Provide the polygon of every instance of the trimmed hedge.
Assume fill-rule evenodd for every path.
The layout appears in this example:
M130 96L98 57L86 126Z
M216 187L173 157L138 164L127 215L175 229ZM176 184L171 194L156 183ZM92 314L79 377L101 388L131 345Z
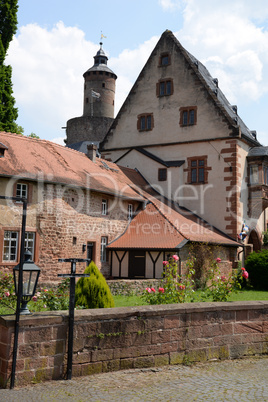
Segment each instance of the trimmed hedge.
M268 250L264 250L260 252L254 252L249 255L245 263L245 267L249 274L250 283L255 289L264 290L268 291Z
M84 272L86 274L90 274L90 277L80 278L77 282L76 287L75 298L75 302L76 306L78 306L90 309L97 308L107 308L114 307L114 301L109 287L104 277L101 273L98 268L93 261L89 265Z

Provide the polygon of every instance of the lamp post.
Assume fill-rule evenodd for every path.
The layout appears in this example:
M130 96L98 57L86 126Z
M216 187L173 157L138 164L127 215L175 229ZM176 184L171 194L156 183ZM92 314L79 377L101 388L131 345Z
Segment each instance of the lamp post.
M31 299L34 295L36 290L38 280L40 273L40 269L31 259L32 255L30 251L26 250L24 254L24 260L22 270L23 273L22 278L22 288L21 301L20 314L30 314L27 304ZM19 264L13 268L14 281L15 285L15 292L18 296L19 282Z

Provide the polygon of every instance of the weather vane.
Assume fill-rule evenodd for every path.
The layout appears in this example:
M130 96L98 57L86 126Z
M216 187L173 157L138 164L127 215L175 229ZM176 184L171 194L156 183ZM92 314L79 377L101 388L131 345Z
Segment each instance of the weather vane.
M103 35L102 30L101 32L101 36L100 40L102 41L103 38L107 38L107 37Z

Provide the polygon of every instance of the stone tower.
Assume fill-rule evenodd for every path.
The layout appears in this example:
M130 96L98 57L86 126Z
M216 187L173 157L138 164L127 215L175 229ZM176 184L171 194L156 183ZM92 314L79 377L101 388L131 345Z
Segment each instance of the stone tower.
M94 65L83 74L84 80L84 91L83 116L73 118L67 121L66 133L67 137L66 141L66 146L87 153L87 145L93 143L97 145L103 140L114 119L115 82L117 77L107 65L108 58L102 48L102 42L100 42L100 48L94 58Z

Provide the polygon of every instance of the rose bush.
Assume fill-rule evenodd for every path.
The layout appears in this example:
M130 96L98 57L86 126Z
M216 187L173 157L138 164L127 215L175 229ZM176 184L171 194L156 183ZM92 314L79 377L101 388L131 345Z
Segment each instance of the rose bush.
M194 284L193 278L194 272L190 259L187 263L188 269L188 273L184 276L180 276L178 272L178 262L179 258L177 255L173 255L168 261L163 261L163 269L161 285L157 291L153 288L146 288L142 295L142 297L147 303L152 305L157 304L163 304L182 303L186 301L192 301L194 292L193 288Z

